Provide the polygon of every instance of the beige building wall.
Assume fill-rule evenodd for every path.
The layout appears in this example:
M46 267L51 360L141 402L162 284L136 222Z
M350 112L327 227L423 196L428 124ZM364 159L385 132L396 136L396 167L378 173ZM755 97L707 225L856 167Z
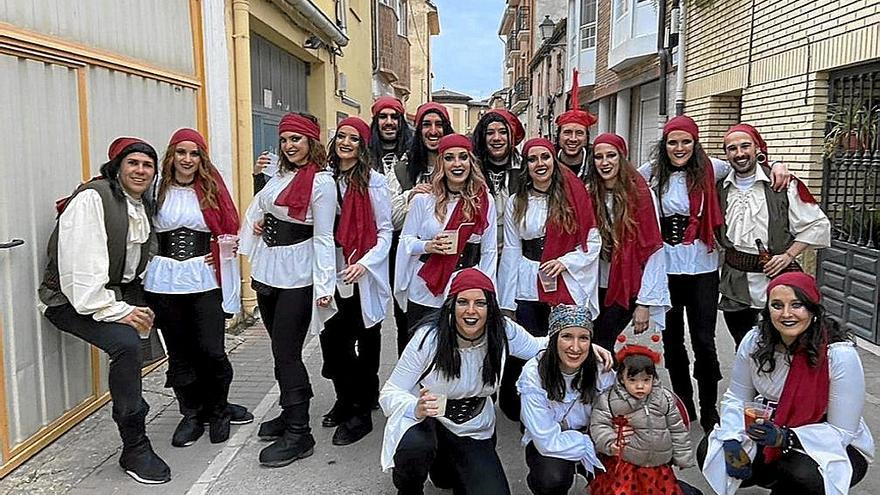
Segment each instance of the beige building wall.
M410 116L414 116L419 105L430 100L433 76L431 70L431 36L436 36L440 34L439 14L436 6L429 0L409 0L410 17L408 21L408 38L410 42L410 86L411 92L405 104L406 110Z

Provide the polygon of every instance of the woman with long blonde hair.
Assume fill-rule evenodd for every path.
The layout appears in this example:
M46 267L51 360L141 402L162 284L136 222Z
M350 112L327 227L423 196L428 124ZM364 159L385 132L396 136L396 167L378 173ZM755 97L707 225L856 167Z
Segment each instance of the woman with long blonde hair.
M471 141L464 135L453 134L442 137L438 146L439 166L432 176L432 192L414 195L402 230L400 247L397 253L394 296L407 313L410 334L418 322L442 306L446 287L454 271L473 266L477 266L491 277L495 277L497 257L495 206L479 167L473 155Z
M149 300L156 313L156 325L162 330L169 358L166 386L173 389L183 416L172 437L172 446L185 447L195 443L205 431L204 423L208 423L211 443L223 442L228 438L231 424L243 424L253 422L253 415L241 406L228 403L229 387L233 377L233 370L224 348L225 313L238 313L240 279L235 261L221 259L219 255L218 236L237 233L239 226L238 214L221 176L209 157L206 143L202 135L193 129L183 128L173 133L163 159L158 194L158 208L153 219L160 249L147 268L144 283Z

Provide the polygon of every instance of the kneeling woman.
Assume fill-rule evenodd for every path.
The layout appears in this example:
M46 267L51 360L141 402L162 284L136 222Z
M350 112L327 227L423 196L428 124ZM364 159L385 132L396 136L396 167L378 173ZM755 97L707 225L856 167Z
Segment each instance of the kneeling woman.
M845 493L863 478L875 452L873 439L862 417L865 400L864 370L855 346L838 324L826 316L818 286L812 276L798 272L789 272L770 280L761 326L750 331L741 343L734 361L730 384L721 402L721 424L699 445L698 454L705 478L718 494L734 493L740 485L772 488L772 494L820 494ZM768 419L757 419L754 413L766 413Z
M339 122L336 134L330 146L329 163L335 176L340 203L336 238L336 268L339 275L335 296L338 312L326 322L320 339L324 361L322 375L332 380L336 394L336 404L324 417L323 426L338 426L332 438L333 445L346 445L356 442L372 431L371 408L377 402L379 387L378 373L381 337L380 330L391 296L389 281L388 262L392 231L390 198L383 175L371 170L367 145L371 131L367 123L356 117L350 117Z
M438 147L441 169L433 172L431 193L414 195L402 231L400 245L396 258L395 297L406 313L410 332L429 313L438 311L444 301L444 293L453 271L475 266L494 279L497 259L497 233L495 204L473 155L471 140L457 133L442 137Z
M596 228L589 196L580 180L566 167L559 165L553 144L546 139L534 138L524 143L523 152L527 164L522 173L517 192L507 204L504 220L504 244L499 275L500 306L506 310L516 310L516 320L535 336L546 335L550 308L558 304L585 306L593 316L598 314L597 280L601 239ZM510 420L518 421L520 409L519 398L516 392L516 382L524 363L516 358L507 362L499 395L501 409Z
M238 233L239 216L221 176L209 158L205 139L196 130L183 128L173 134L162 162L162 175L158 193L158 210L153 219L159 242L159 250L148 266L144 280L145 289L156 314L157 327L162 330L169 356L166 386L173 389L183 416L172 437L173 447L191 446L204 432L203 422L209 423L209 436L212 443L225 441L229 436L229 423L242 424L253 421L253 416L244 407L227 403L233 370L224 348L225 313L237 313L240 305L238 297L240 281L235 262L220 259L217 236ZM221 278L221 263L226 268Z
M590 313L583 306L559 305L551 310L549 320L549 338L547 350L526 363L516 385L521 397L521 420L525 430L522 440L529 472L527 482L531 491L537 495L566 495L573 483L575 472L593 473L595 467L602 468L589 433L593 399L613 384L615 377L614 373L601 371L591 347L593 326Z
M429 472L435 485L442 488L453 488L455 494L510 494L505 474L495 449L495 408L491 397L497 390L504 361L509 354L528 360L546 345L546 338L535 338L511 320L502 316L496 300L494 285L488 276L475 268L460 271L454 278L437 320L421 326L407 346L380 394L380 403L387 417L381 461L384 471L393 467L393 481L400 494L421 494ZM601 361L610 364L610 354L602 350Z

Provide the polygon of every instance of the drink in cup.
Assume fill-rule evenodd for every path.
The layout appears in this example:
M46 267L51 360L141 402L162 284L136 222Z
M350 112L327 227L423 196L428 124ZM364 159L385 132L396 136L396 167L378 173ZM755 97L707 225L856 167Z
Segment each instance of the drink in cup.
M337 290L341 298L348 298L353 296L354 292L354 284L345 283L343 279L343 272L339 272L337 275ZM350 266L353 258L357 250L354 250L349 257L346 266Z
M219 245L220 258L223 260L230 260L234 259L236 255L235 250L239 239L237 235L231 234L222 234L217 237L218 247Z
M458 249L458 230L445 230L441 232L443 237L450 241L451 245L444 253L446 255L452 255L457 254Z
M430 392L436 397L437 411L437 417L445 416L447 401L447 395L445 394Z
M745 428L747 429L759 419L766 421L771 420L772 410L767 404L759 402L746 402L744 406L744 418Z
M557 277L552 277L547 274L542 270L538 269L538 276L544 292L555 292L557 289Z

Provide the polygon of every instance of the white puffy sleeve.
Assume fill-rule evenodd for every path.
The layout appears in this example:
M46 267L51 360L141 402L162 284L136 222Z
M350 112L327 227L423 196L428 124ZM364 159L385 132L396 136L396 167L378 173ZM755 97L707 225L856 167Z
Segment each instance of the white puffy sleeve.
M313 248L313 272L314 294L315 299L327 296L333 296L335 289L336 275L335 277L336 264L334 238L333 232L336 209L337 196L334 179L328 172L319 172L315 176L311 201L311 208L314 225Z
M794 240L804 243L816 248L830 247L831 233L830 221L817 203L808 203L803 201L797 191L797 179L790 181L787 191L789 203L788 213L790 230L794 233Z
M539 352L547 347L548 337L537 337L533 336L521 326L510 318L505 317L505 329L508 341L509 354L524 360L529 360Z
M510 199L506 206L503 221L503 246L498 276L499 307L512 311L516 309L515 298L517 294L519 266L522 255L521 237L513 216L515 201Z

